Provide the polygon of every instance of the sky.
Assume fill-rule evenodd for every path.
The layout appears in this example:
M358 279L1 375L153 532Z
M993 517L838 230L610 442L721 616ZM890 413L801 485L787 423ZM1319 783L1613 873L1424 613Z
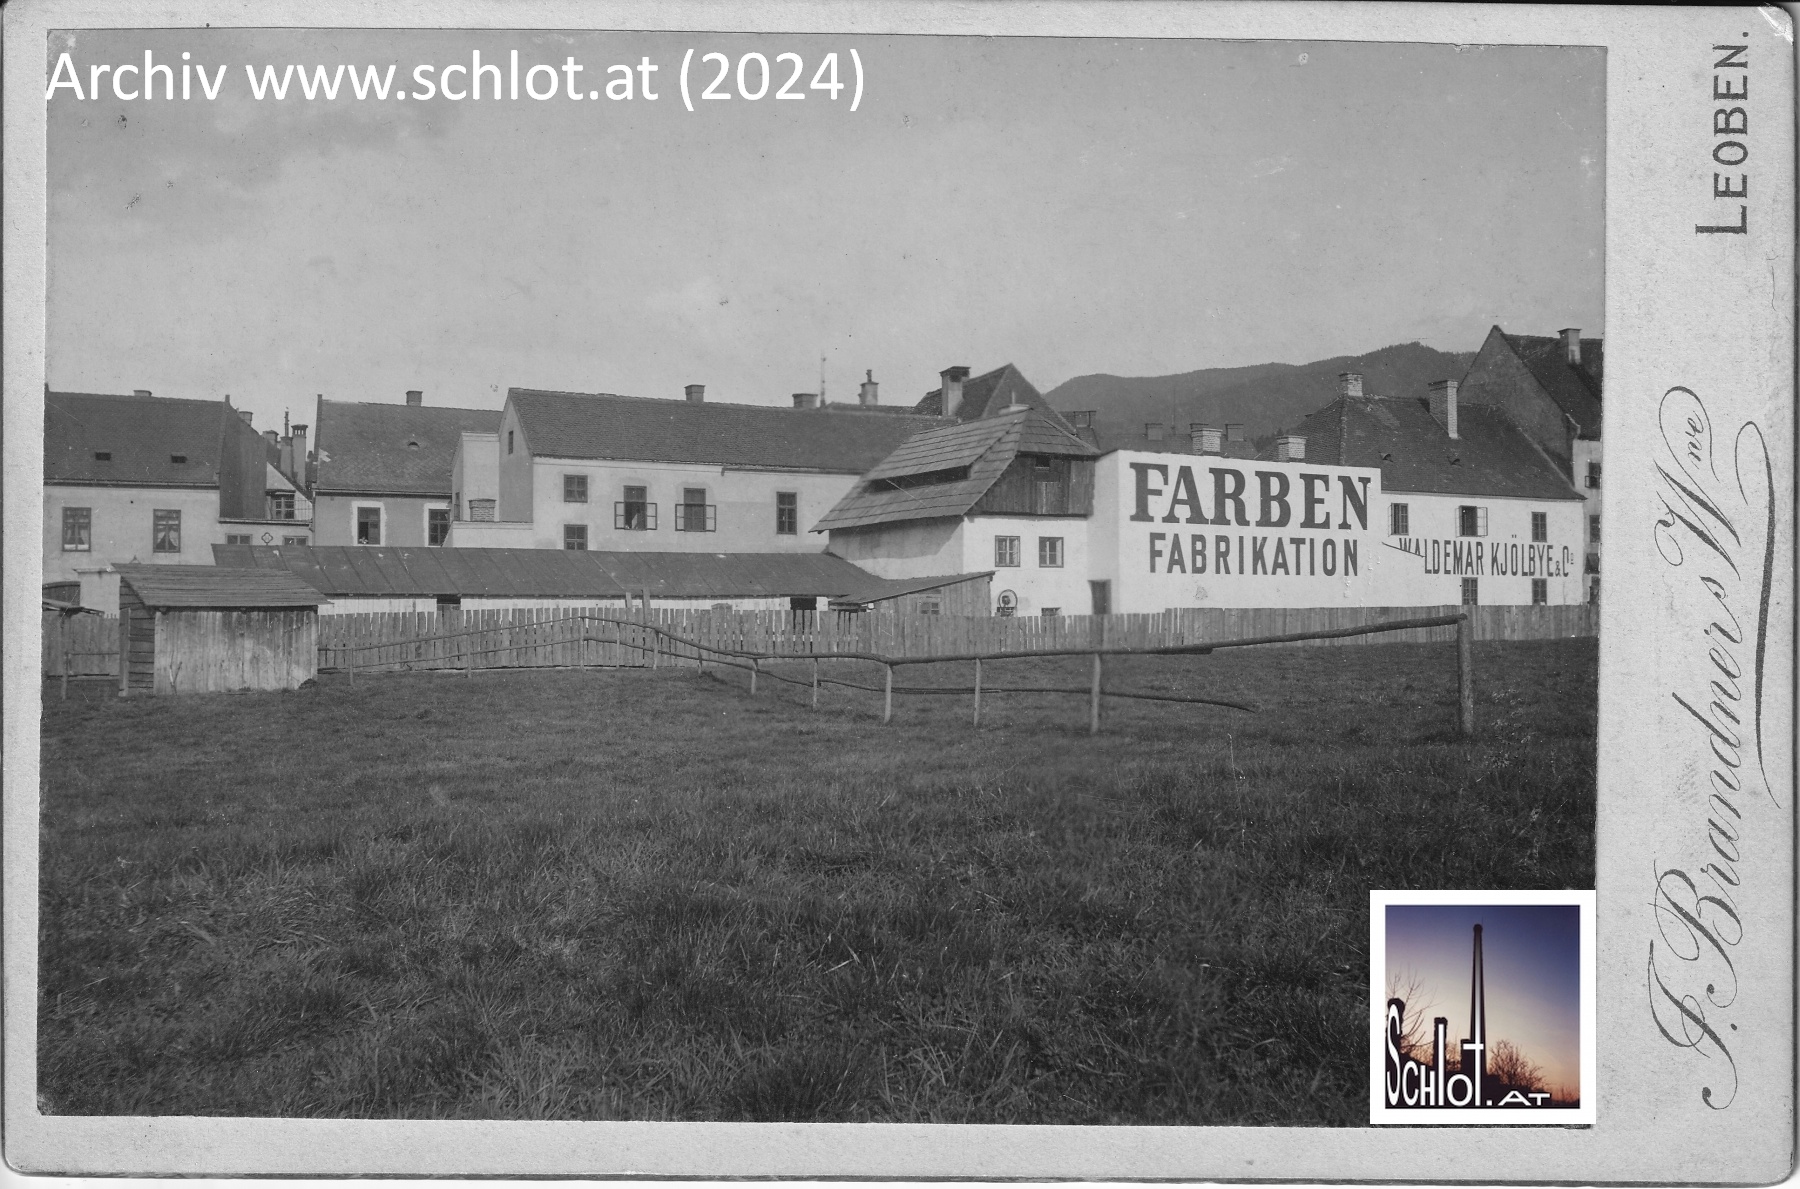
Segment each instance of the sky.
M65 51L85 92L96 64L175 65L176 99L119 100L101 74L99 96L49 100L47 371L51 388L214 398L228 394L263 427L312 419L314 397L397 402L421 388L428 404L499 408L510 385L678 398L689 383L707 384L708 400L789 404L791 393L817 390L823 361L828 399L848 399L871 370L885 403L911 403L938 384L937 372L1015 363L1042 391L1078 374L1153 375L1275 361L1299 363L1416 340L1443 350L1474 351L1492 324L1527 333L1603 332L1604 52L1589 48L1079 39L580 33L165 30L52 34L47 79ZM413 68L507 60L516 49L522 70L580 62L579 99L256 99L244 68L396 65L394 91L413 89ZM762 99L696 100L685 110L678 82L683 54L693 49L696 97L717 71L702 56L719 52L731 67L724 91L751 52L770 61L775 80ZM619 77L606 68L650 60L656 101L585 96ZM180 99L181 57L227 75L216 99ZM829 52L846 87L835 101L807 84ZM777 55L799 54L803 101L776 100L792 66ZM852 112L852 48L863 69L863 95ZM743 65L745 92L760 84L754 59Z
M1407 1003L1407 1018L1445 1016L1449 1024L1448 1043L1452 1051L1469 1032L1474 924L1482 924L1486 1024L1489 1044L1508 1039L1543 1070L1548 1088L1580 1088L1580 955L1579 906L1572 905L1387 905L1386 910L1386 971L1391 988L1397 975L1403 985L1416 982L1419 992Z

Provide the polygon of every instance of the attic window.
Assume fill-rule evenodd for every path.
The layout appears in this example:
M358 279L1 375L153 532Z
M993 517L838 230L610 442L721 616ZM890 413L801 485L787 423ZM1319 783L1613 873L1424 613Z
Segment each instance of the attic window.
M409 450L416 450L420 448L419 440L413 439L407 441L406 445Z
M187 462L187 456L184 454L171 454L170 458L170 462L176 464L183 464Z
M93 453L95 461L107 462L112 460L112 456L110 451L97 451Z

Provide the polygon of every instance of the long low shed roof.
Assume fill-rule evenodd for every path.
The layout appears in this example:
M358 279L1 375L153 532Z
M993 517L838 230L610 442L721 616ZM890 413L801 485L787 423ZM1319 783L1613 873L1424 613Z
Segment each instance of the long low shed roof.
M213 545L217 566L253 567L290 573L327 595L372 597L615 598L648 590L653 598L708 598L813 596L882 598L887 582L842 559L825 553L768 553L734 554L427 547ZM966 575L933 580L948 583Z
M329 600L317 588L289 572L266 568L239 566L154 565L120 564L114 568L146 607L205 609L273 609L314 607Z

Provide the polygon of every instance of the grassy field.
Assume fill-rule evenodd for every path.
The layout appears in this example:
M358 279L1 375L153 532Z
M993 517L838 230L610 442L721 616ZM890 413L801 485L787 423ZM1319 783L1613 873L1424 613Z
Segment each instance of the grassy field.
M1454 737L1454 645L1241 650L1203 658L1135 658L1109 666L1108 684L1247 699L1262 713L1114 701L1102 736L1088 737L1084 698L995 696L973 730L966 698L904 697L883 727L878 696L829 690L816 713L792 686L748 696L745 674L669 670L366 676L293 693L118 700L96 685L45 706L42 784L39 1087L47 1113L1202 1124L1357 1124L1366 1120L1367 889L1593 886L1595 642L1579 640L1477 646L1479 740ZM1083 685L1082 661L990 664L988 682ZM967 666L903 671L905 684L968 683Z

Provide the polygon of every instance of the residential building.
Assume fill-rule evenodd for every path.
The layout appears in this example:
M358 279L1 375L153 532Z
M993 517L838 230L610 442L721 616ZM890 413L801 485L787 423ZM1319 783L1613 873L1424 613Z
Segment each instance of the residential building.
M496 433L501 417L500 411L425 406L422 390L408 390L404 404L347 402L319 398L313 488L315 541L322 545L403 546L441 546L449 540L452 497L452 464L463 432Z
M1502 409L1520 430L1550 456L1584 499L1584 561L1589 597L1597 600L1599 588L1604 340L1594 337L1583 338L1577 328L1562 329L1556 336L1511 335L1494 325L1462 380L1460 397L1465 407L1479 405Z
M308 538L307 505L302 485L279 467L281 442L269 443L252 428L249 412L234 409L229 400L156 398L146 389L123 395L45 391L44 583L63 599L110 612L118 607L117 563L211 564L211 546L237 535L276 540Z
M706 401L704 385L689 385L682 400L513 388L492 433L474 427L463 432L451 466L451 543L459 547L556 549L674 553L757 553L820 552L823 543L805 531L855 484L859 476L911 435L944 422L936 417L880 410L871 378L858 405L817 405L810 394L798 394L793 408Z
M986 410L976 419L915 434L875 465L813 527L828 535L830 551L884 577L897 578L992 569L995 611L1002 614L1088 613L1094 595L1089 583L1089 527L1093 510L1095 449L1039 402Z

